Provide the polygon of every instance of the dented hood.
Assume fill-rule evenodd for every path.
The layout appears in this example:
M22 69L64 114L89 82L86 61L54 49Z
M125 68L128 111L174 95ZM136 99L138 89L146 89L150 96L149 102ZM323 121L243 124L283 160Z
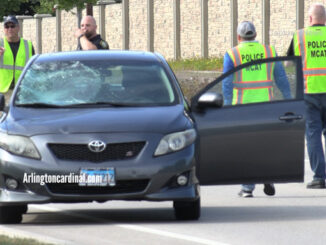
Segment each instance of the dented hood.
M93 133L104 132L108 133L113 132L153 132L166 133L185 129L190 122L184 113L184 107L181 105L172 105L174 106L146 107L91 108L72 108L68 109L46 108L20 108L16 107L11 109L4 122L8 133L29 136L48 134L58 134Z

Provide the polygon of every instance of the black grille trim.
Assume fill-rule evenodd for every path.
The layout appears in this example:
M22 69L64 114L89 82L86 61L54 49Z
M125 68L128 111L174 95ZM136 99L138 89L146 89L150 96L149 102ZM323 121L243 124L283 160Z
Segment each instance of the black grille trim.
M79 161L86 161L98 163L107 161L120 160L130 159L136 157L140 152L143 148L146 142L131 142L129 143L121 143L107 144L106 149L102 152L96 153L89 150L88 145L84 144L57 144L49 143L48 146L51 151L57 158L62 160Z
M73 194L86 195L117 194L132 193L139 192L143 192L146 188L149 182L149 179L143 179L141 180L121 180L117 181L115 186L80 186L76 183L72 184L66 183L50 183L46 184L50 192L54 194Z

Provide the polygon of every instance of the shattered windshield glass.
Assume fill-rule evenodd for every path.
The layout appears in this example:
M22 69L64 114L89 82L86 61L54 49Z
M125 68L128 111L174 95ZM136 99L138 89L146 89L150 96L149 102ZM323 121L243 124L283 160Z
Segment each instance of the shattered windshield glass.
M60 106L79 105L102 104L127 104L152 105L169 104L175 102L175 93L172 85L164 70L159 65L153 64L121 64L102 60L100 61L67 61L45 62L35 62L27 71L19 85L15 100L15 105L43 105Z

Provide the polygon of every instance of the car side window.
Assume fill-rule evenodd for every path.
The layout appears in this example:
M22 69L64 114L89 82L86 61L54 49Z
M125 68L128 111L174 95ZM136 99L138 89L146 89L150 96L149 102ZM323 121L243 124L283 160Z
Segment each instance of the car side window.
M223 94L224 106L235 106L252 103L270 103L276 101L280 101L296 99L298 94L297 91L297 63L300 59L294 60L284 57L282 58L267 59L266 61L256 61L241 65L241 68L235 68L224 75L222 79L211 87L208 91L212 91Z

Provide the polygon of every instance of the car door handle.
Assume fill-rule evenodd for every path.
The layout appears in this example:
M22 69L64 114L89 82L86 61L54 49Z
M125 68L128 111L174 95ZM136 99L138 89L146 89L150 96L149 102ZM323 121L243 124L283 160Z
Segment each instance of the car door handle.
M287 113L284 115L279 117L279 120L286 121L290 122L288 121L299 120L300 120L304 117L301 115L296 115L292 113Z

